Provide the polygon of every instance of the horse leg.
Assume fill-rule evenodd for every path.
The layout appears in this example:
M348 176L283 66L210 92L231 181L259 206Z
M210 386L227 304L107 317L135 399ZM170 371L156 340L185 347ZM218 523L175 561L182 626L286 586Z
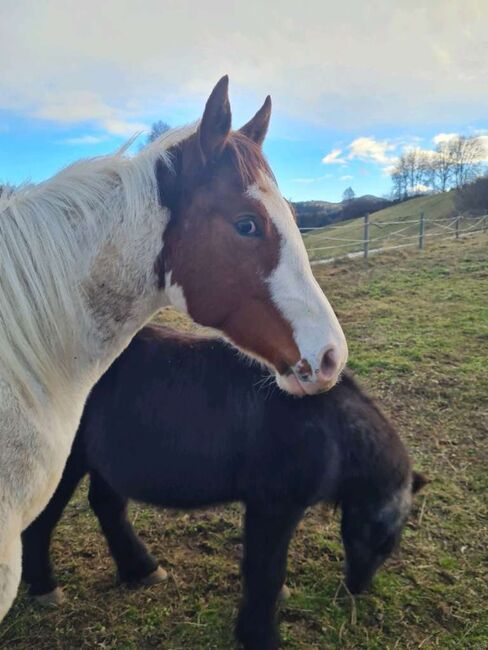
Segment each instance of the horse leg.
M20 529L6 526L2 531L2 541L3 545L0 549L0 621L4 618L11 606L17 593L21 575L21 557L22 553L21 548ZM0 511L0 521L5 521L5 516Z
M154 584L164 581L167 577L166 573L160 566L134 531L127 517L127 508L128 500L116 493L98 473L92 471L90 479L89 499L90 504L98 519L116 564L120 581L127 583L140 582L147 585Z
M236 636L246 650L276 650L279 645L279 637L275 621L277 601L285 581L288 547L294 531L304 511L300 509L293 509L288 511L274 512L248 507L245 518L245 533L244 556L242 567L244 594L239 613L236 629Z
M87 471L84 455L77 453L76 444L67 463L61 480L52 498L44 510L22 534L23 556L22 578L29 585L29 593L42 605L56 606L62 604L64 597L63 593L57 584L50 558L50 545L52 534L76 488Z

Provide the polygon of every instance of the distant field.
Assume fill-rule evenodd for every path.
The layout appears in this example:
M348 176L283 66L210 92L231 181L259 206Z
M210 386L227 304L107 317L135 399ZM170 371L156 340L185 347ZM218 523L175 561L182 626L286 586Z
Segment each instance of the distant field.
M367 387L379 397L410 447L415 462L432 480L417 502L400 551L377 577L372 593L355 599L354 604L341 587L342 558L337 515L320 507L310 511L300 528L291 548L288 581L293 595L280 612L284 650L486 650L488 646L488 576L487 553L488 527L488 372L488 234L467 239L431 245L427 255L407 249L377 256L369 267L357 259L314 268L318 280L339 314L350 343L350 364ZM241 550L239 542L240 507L224 507L189 514L132 506L132 517L136 527L171 576L166 585L136 590L116 587L114 569L87 503L85 488L79 491L66 513L54 541L54 559L69 602L61 610L43 611L30 602L23 591L0 629L1 649L44 650L103 649L132 650L227 650L233 647L232 629L240 592L238 564ZM189 328L188 321L168 310L160 317L166 322Z
M370 215L370 249L418 241L419 227L418 223L419 215L423 210L426 220L425 231L427 235L434 230L433 225L428 221L447 218L455 214L454 193L449 192L432 196L416 198L374 213ZM331 226L327 226L322 229L305 234L304 239L312 260L337 257L361 249L363 243L352 243L348 240L362 241L364 224L363 217ZM372 224L384 223L394 221L401 223L381 227ZM430 246L430 237L426 236L426 247ZM392 235L401 229L400 237ZM413 219L416 223L407 223ZM439 225L434 229L439 232ZM406 222L402 227L402 222Z

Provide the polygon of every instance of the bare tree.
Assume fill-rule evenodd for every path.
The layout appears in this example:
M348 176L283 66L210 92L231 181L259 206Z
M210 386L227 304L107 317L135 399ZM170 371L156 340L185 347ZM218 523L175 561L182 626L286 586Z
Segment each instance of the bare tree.
M407 197L406 184L405 177L399 165L394 168L391 174L392 184L393 184L392 191L392 198L396 200L402 200Z
M394 198L402 200L416 194L424 188L431 185L432 171L430 157L428 153L415 148L405 149L398 159L391 173L393 185L393 194Z
M149 144L154 141L164 133L170 129L170 125L162 120L153 123L150 131L148 135L146 140L146 144Z
M433 190L443 192L449 188L453 178L454 169L449 142L441 142L437 144L432 161L432 167L433 173L432 177L433 183Z
M352 202L355 198L355 193L352 188L353 187L349 187L344 190L342 197L342 201L343 203L348 204Z
M480 138L464 136L459 136L448 141L449 153L452 161L453 177L455 187L460 188L467 183L475 179L479 173L481 168L481 164L484 154L484 147Z
M438 143L434 151L426 151L416 148L405 149L398 159L391 173L392 183L392 194L395 199L403 200L429 188L434 191L444 192L453 187L459 188L475 179L479 174L482 167L482 161L486 159L486 152L481 138L462 136L457 136L449 140Z

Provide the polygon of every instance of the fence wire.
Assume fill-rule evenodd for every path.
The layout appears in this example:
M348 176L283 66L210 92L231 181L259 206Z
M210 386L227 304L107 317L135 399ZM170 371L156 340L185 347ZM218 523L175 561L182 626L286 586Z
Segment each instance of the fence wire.
M326 263L338 258L364 256L374 253L418 245L420 249L424 248L426 240L444 241L449 239L462 237L471 234L488 232L488 215L477 217L472 217L461 215L454 217L430 219L421 214L418 218L408 214L406 220L378 221L370 220L366 216L363 226L363 235L360 239L355 233L351 237L335 236L335 232L351 222L344 222L330 226L303 229L307 233L313 230L314 236L317 231L324 231L323 245L308 248L308 253L313 263ZM370 230L373 226L377 228L375 236L370 237ZM327 258L327 252L336 251L337 255ZM401 226L399 229L387 230L391 226ZM327 235L333 229L334 235ZM370 249L370 243L375 246Z

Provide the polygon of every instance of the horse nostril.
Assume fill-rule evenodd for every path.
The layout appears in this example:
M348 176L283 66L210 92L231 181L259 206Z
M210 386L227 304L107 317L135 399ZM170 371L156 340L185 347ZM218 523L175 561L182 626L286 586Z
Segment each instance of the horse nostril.
M333 347L329 347L331 348L326 349L322 356L319 373L321 378L327 380L334 378L337 373L337 369L338 365L336 349Z

